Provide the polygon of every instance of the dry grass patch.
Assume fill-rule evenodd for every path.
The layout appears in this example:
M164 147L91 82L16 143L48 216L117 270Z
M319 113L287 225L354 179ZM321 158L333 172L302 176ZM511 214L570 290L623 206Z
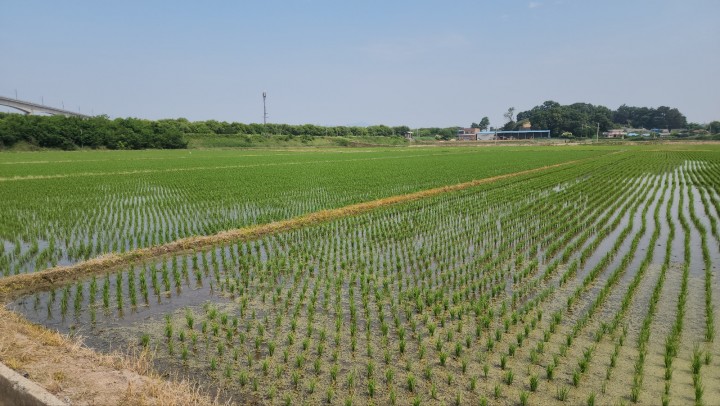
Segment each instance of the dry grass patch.
M11 368L26 376L61 399L74 405L106 405L129 404L162 405L205 405L218 404L214 400L199 392L198 388L187 382L174 382L165 380L154 374L150 366L150 356L147 352L128 357L120 355L101 355L83 346L80 342L28 322L20 316L4 309L0 309L0 323L3 327L0 331L0 360Z

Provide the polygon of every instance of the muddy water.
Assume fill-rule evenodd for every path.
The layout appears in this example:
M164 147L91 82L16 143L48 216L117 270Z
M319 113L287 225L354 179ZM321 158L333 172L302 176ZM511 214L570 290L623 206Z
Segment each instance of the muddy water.
M713 309L715 321L715 333L716 337L713 343L705 343L701 344L702 350L710 354L713 358L709 366L704 366L701 371L706 388L705 393L705 399L720 399L720 371L718 359L720 356L720 343L717 337L718 333L718 317L720 317L720 279L718 279L718 271L720 268L720 246L717 238L714 234L710 217L718 219L718 214L715 208L709 200L712 196L707 189L693 186L691 190L695 205L695 209L698 219L705 229L708 249L711 262L711 268L713 276L712 281L712 291ZM701 196L704 197L709 206L706 208L702 201Z
M642 261L647 256L648 250L653 252L651 260L659 255L661 256L664 254L658 250L658 245L661 244L660 234L654 247L650 247L649 245L656 228L654 216L654 213L659 203L660 198L663 193L660 181L655 183L655 189L649 194L648 199L651 203L645 216L646 228L645 232L641 238L633 261L621 278L621 283L629 282L635 275ZM642 222L642 216L637 216L634 221L637 222Z
M576 359L581 356L583 350L593 345L590 335L598 328L601 322L609 322L618 309L627 284L630 280L621 280L605 303L600 312L585 328L583 333L578 337L568 353L567 359ZM604 367L603 363L609 356L611 348L601 345L596 351L595 359L591 364L591 368L583 377L583 393L595 392L603 400L600 383L604 382ZM571 313L564 313L564 318L562 324L562 329L558 336L562 339L563 333L587 310L582 306L573 309ZM557 299L553 300L554 304L549 304L544 308L549 313L552 308L562 307L564 300L577 284L581 278L578 278L558 293ZM556 383L570 384L570 376L575 367L572 362L558 367ZM586 395L571 393L569 402L584 403ZM597 292L602 284L596 283L590 291L586 292L587 297L592 298L596 296ZM634 215L639 224L642 207ZM658 198L659 194L649 193L648 199ZM657 278L651 278L651 282L646 282L645 285L654 283ZM648 290L644 285L640 287L642 291ZM616 396L604 399L617 399ZM640 230L638 225L634 231ZM612 393L615 396L619 393ZM647 232L652 233L652 229ZM608 275L610 271L606 271Z
M645 370L648 383L641 397L641 402L652 404L660 401L660 395L664 389L664 367L662 357L663 352L662 341L667 334L672 323L680 285L681 267L676 265L669 270L667 279L662 292L662 298L652 330L651 345ZM647 308L647 304L658 277L666 242L663 238L669 228L664 217L665 203L661 208L661 235L653 257L653 263L640 283L636 297L628 315L629 326L627 339L634 343ZM632 371L634 361L637 359L637 349L623 350L624 355L619 363L619 372L611 382L622 382L627 390L625 394L609 390L613 395L608 399L615 399L619 396L629 400L629 389L624 382L632 381L632 374L625 371ZM683 351L677 362L684 364L674 384L673 399L682 402L692 402L692 381L688 379L688 375L683 373L689 363L689 355ZM690 277L690 291L702 300L704 296L700 279ZM614 292L609 299L608 304L603 313L608 318L614 316L614 309L620 298ZM601 379L602 368L591 368L589 385L597 387ZM674 256L682 258L683 254L682 238L676 236L672 252ZM703 312L700 308L699 320L690 315L688 322L696 328L703 329L704 323ZM711 373L707 373L706 377L717 382L717 372L713 368ZM648 218L648 239L653 230L652 221ZM601 346L600 353L608 354L608 346ZM617 292L624 292L622 281L618 287ZM705 385L711 391L718 392L715 387ZM692 259L701 261L696 252ZM675 217L676 229L681 230L680 226ZM597 322L590 325L597 326ZM594 390L602 390L598 387Z
M713 274L717 275L720 268L720 243L717 238L712 232L713 228L709 217L714 217L718 221L719 217L711 203L708 207L709 213L705 208L701 199L701 195L707 196L704 191L693 186L691 190L694 204L694 208L699 221L705 229L708 249L710 255Z
M587 293L589 297L594 297L598 290L602 288L609 277L620 265L623 259L629 251L632 240L642 227L641 221L643 208L645 204L646 200L644 200L637 206L636 210L629 210L621 220L617 228L607 237L603 241L597 249L590 260L586 264L582 270L578 272L577 280L583 280L592 270L597 264L612 248L616 243L622 231L630 225L630 215L633 219L632 227L617 252L611 259L608 266L599 274L593 283L589 293ZM653 196L653 192L651 189L645 197L647 199ZM634 258L636 260L637 254Z
M594 332L602 321L609 322L618 310L623 297L632 278L644 255L644 250L649 249L648 244L655 227L653 212L660 196L660 183L657 183L658 189L649 195L652 202L647 215L647 229L632 263L601 309L585 329L589 333ZM658 280L662 255L658 256L654 251L653 258L655 263L649 267L640 283L627 318L630 323L627 338L628 342L635 342L640 325L647 311L647 305L655 285ZM629 389L625 383L632 379L632 365L637 355L637 351L632 349L626 349L613 378L612 382L624 382L619 386L611 386L606 394L611 396L599 395L599 401L626 397L629 393ZM591 363L591 368L587 374L588 384L588 392L593 390L598 394L605 393L604 381L608 358L612 350L612 346L601 344L597 351L598 361ZM583 334L579 337L571 356L580 357L582 348L592 345L592 336ZM658 241L658 246L652 248L664 255L664 241L661 237ZM661 219L663 220L668 198L670 194L666 193L666 201L660 208ZM595 287L588 296L593 298L600 287ZM667 234L662 232L662 228L669 229L665 223L661 220L661 235ZM564 375L569 378L571 370L567 370ZM639 214L636 212L635 222L639 222ZM577 398L577 402L584 402L584 399ZM621 386L628 390L620 391ZM569 320L574 319L570 315Z
M611 204L603 208L597 208L589 215L590 221L586 223L586 227L594 230L598 229L600 220L606 216L612 208ZM546 257L546 251L541 247L538 248L538 262L546 264L551 263L552 261L561 259L563 254L563 249L560 250L551 258ZM580 253L595 239L595 234L593 234L572 254L568 260L568 264L579 257ZM568 245L573 245L581 238L582 230L568 242ZM605 226L610 225L619 214L615 212L610 214L609 218Z
M676 185L675 186L673 194L673 204L671 207L671 217L675 226L676 236L672 243L673 244L672 248L670 261L678 266L682 267L684 260L684 244L682 227L679 221L680 199L681 189L677 183L677 171L673 173L673 180Z
M700 236L689 215L689 204L695 204L691 191L692 185L681 184L679 193L683 193L685 200L681 209L690 229L690 247L688 291L681 345L677 358L673 364L674 370L671 385L672 398L681 403L687 402L692 403L694 398L692 374L690 370L690 361L694 344L704 341L705 333L705 311L704 266L702 254ZM677 251L673 246L673 259L677 260L675 273L667 281L675 280L680 281L684 259L683 239L685 234L678 220L675 227L680 243ZM667 320L660 314L659 322L671 322L675 320ZM673 218L677 220L678 212L673 212ZM682 177L682 170L677 171Z
M635 277L648 250L652 248L654 253L659 247L649 247L650 240L655 228L653 213L655 207L658 203L661 192L659 188L647 196L652 202L646 215L646 230L641 238L632 260L618 281L612 292L607 299L607 305L602 308L597 317L601 320L609 323L620 308L621 302L630 284ZM639 306L632 306L632 309L639 309L641 314L629 314L627 326L630 333L637 333L647 308L646 303L658 276L659 266L652 266L652 271L648 270L641 280L638 290L633 300L643 304ZM598 284L588 293L590 297L595 297L604 285ZM637 223L641 222L641 213L633 221ZM609 270L613 271L617 268L611 267ZM647 286L649 282L651 287Z
M659 394L663 393L665 388L665 373L664 356L665 350L664 343L666 338L670 334L675 318L680 290L682 271L681 267L673 264L666 272L666 278L657 307L657 310L651 326L647 359L645 363L645 378L644 391L650 399L659 399ZM681 363L685 361L676 360L675 362Z
M652 260L652 264L662 264L664 260L666 250L667 238L670 232L670 227L667 221L667 217L668 207L672 194L670 185L668 183L667 189L664 193L664 199L658 213L660 224L660 231ZM666 183L670 181L670 177L666 174L662 178ZM651 220L654 225L654 219L647 219L650 223Z
M565 286L559 287L560 278L567 268L563 264L556 272L550 282L551 285L556 287L556 293L549 301L545 303L544 309L545 313L550 314L558 310L566 314L567 322L574 322L579 312L574 310L570 312L566 312L566 300L580 284L582 280L579 272L575 277L568 280ZM602 243L608 245L608 251L621 232L622 228L626 226L630 215L626 214L625 219L619 222L618 226L609 233L610 236L614 235L616 238L606 237ZM580 254L586 247L592 243L596 236L592 235L570 258L569 263L578 258ZM600 248L590 256L588 262L595 266L605 252L599 255ZM608 220L604 227L609 227L614 220L619 214L614 212ZM606 210L597 215L598 219L606 214ZM562 255L562 251L556 255L556 258ZM585 274L590 271L587 265ZM592 223L594 228L596 223ZM627 201L631 200L628 197Z
M582 269L578 270L578 279L582 280L613 247L622 232L627 226L631 215L634 215L630 207L621 219L617 227L606 236L586 262L586 263ZM592 242L593 238L592 237L583 245L582 249L574 256L576 257ZM619 213L614 213L607 223L610 224L616 219ZM644 179L636 182L637 187L639 187L647 181ZM621 255L620 251L624 249L622 246L615 259ZM639 217L639 213L635 213L638 217ZM637 227L636 223L633 228ZM631 231L630 236L634 233Z
M705 263L704 265L701 237L699 231L690 219L688 214L688 223L690 230L690 270L691 276L699 278L705 278ZM686 208L687 206L687 200L686 203Z
M197 281L193 270L194 264L202 264L203 252L194 255L182 256L177 264L177 275L174 276L172 260L168 259L149 264L145 267L137 266L132 268L137 305L133 306L130 301L130 282L127 271L97 277L94 302L90 303L91 280L86 280L67 287L68 293L64 294L64 289L36 293L32 296L19 299L11 304L10 308L25 314L28 319L51 326L64 333L74 332L81 325L112 323L122 326L126 326L155 315L170 312L180 307L197 305L207 300L218 300L218 284L212 274L211 267L202 273L201 281ZM117 293L118 275L120 275L123 306L122 310L118 309ZM145 278L148 294L148 304L142 293L140 280L141 276ZM107 280L109 308L103 306L103 289ZM152 268L156 269L155 278L157 282L158 292L154 291L152 279ZM222 264L218 263L219 273L223 279L227 273ZM187 278L182 275L183 260L188 270ZM167 270L167 287L163 279L163 265ZM221 250L217 249L211 252L213 256L218 256ZM62 296L68 297L64 306ZM94 308L95 322L91 320ZM66 310L63 315L63 306ZM266 258L262 255L264 263Z
M187 206L179 196L169 196L170 192L162 192L166 195L159 198L134 196L130 199L148 199L158 202L167 202L170 197L180 205L170 210L163 207L147 210L147 206L123 207L122 203L127 197L108 198L108 206L99 210L98 215L103 225L99 227L101 231L86 230L79 232L74 228L70 231L65 230L63 226L57 226L70 234L67 240L58 240L52 254L54 261L37 263L38 253L24 257L32 242L20 241L20 253L8 261L11 274L34 272L55 265L70 265L87 258L81 253L72 253L79 248L90 247L89 256L95 256L110 252L123 252L152 245L156 245L183 237L206 234L213 230L219 231L219 225L223 223L222 228L236 228L280 218L286 218L318 210L319 206L308 203L309 207L296 207L290 212L284 207L273 202L257 205L232 205L218 209L205 207ZM48 246L48 241L38 239L40 252ZM2 243L8 248L14 251L15 243L7 241ZM122 234L103 231L122 228ZM0 278L6 273L4 269L0 269ZM79 219L87 216L83 213L78 213Z
M693 342L698 341L704 336L705 332L705 291L704 287L705 271L700 234L694 223L690 218L690 204L695 205L690 185L684 184L681 192L685 195L683 212L690 230L690 249L689 268L690 270L689 291L687 304L686 319L691 322L687 324L685 332Z

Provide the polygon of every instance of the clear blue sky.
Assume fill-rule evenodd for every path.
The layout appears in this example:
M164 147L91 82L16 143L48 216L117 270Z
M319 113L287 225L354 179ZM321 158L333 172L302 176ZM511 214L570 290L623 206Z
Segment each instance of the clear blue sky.
M116 117L211 119L246 122L262 122L262 91L268 90L269 121L295 124L447 126L467 125L488 115L493 126L503 124L502 114L512 105L520 112L550 99L561 103L586 102L616 108L621 105L678 107L691 121L703 123L720 118L720 0L596 0L376 1L372 0L224 1L2 1L0 9L0 95L22 98L57 106Z

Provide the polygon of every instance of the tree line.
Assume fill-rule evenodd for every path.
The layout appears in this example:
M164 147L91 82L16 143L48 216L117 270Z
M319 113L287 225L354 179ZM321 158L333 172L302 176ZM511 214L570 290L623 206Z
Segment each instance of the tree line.
M106 116L97 116L88 118L57 116L42 116L7 113L0 113L0 147L10 147L21 141L40 147L71 150L77 148L140 149L175 149L187 147L186 135L230 136L235 135L275 135L311 137L326 136L380 136L384 137L403 136L410 130L407 126L393 126L377 125L364 127L356 126L320 126L309 124L298 125L278 124L247 124L234 122L230 123L213 120L191 122L185 118L154 120L149 120L134 118L122 118L110 119Z
M178 149L187 147L187 142L184 138L182 133L173 127L162 122L129 118L119 118L111 120L105 116L99 116L86 118L58 116L42 116L5 113L0 113L0 147L10 147L21 141L34 146L70 150L80 147L118 149Z
M532 129L550 129L552 136L559 136L567 132L578 137L593 137L598 130L602 132L617 127L627 127L653 129L684 129L688 127L687 119L678 109L665 106L655 108L649 107L634 107L623 104L616 111L604 106L585 103L578 103L563 105L554 101L547 101L542 104L534 107L527 111L519 112L514 120L514 108L511 107L505 115L507 121L502 130L517 130L523 128L523 124L529 122Z
M594 137L597 132L602 132L621 127L668 130L684 130L685 135L705 131L711 134L720 134L720 121L714 121L706 125L688 122L686 117L676 108L664 106L656 107L636 107L623 104L616 111L604 106L585 103L578 103L563 105L554 101L547 101L542 104L534 107L529 110L520 112L515 115L515 107L510 107L504 115L506 123L498 128L490 127L489 117L483 117L479 123L472 123L471 128L511 131L520 130L529 128L535 130L550 130L553 137L571 136L576 137Z
M6 113L0 113L0 148L8 148L22 141L34 146L69 150L77 148L138 149L171 149L186 148L188 144L186 136L278 135L305 138L326 136L341 137L400 137L411 131L408 126L333 126L242 123L211 120L192 122L184 118L155 120L132 118L109 119L106 115L87 118L58 116L41 116ZM603 106L581 103L562 105L553 101L547 101L530 109L516 114L512 106L504 115L507 121L499 130L522 130L529 123L532 129L550 130L553 137L571 134L575 137L593 137L596 133L623 126L638 128L705 130L714 134L720 133L720 122L715 121L705 126L688 122L685 116L676 108L661 106L656 108L621 105L616 111ZM459 126L412 129L413 137L433 137L446 140L456 137ZM472 123L472 127L493 130L487 117L483 117L479 123Z

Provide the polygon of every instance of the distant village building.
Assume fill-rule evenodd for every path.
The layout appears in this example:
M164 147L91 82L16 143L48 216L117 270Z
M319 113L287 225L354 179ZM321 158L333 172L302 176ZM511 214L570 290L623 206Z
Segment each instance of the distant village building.
M519 124L519 130L509 131L501 131L497 130L489 131L482 131L478 128L463 128L458 130L457 135L457 141L482 141L505 140L521 140L539 138L550 138L550 130L531 130L532 126L529 120L525 120Z
M506 131L496 131L495 134L496 139L501 140L523 140L539 138L550 138L550 130L540 130L522 129L524 130Z
M496 139L496 133L493 131L482 131L477 134L477 140L480 141L491 141Z
M609 138L623 138L626 134L626 132L622 129L612 129L610 130L609 130L602 135L604 135Z
M635 137L639 136L648 132L649 131L643 128L631 128L627 127L622 129L625 131L627 137Z
M480 133L480 129L478 128L463 128L459 130L458 129L457 138L460 141L477 141L478 139L478 133Z

